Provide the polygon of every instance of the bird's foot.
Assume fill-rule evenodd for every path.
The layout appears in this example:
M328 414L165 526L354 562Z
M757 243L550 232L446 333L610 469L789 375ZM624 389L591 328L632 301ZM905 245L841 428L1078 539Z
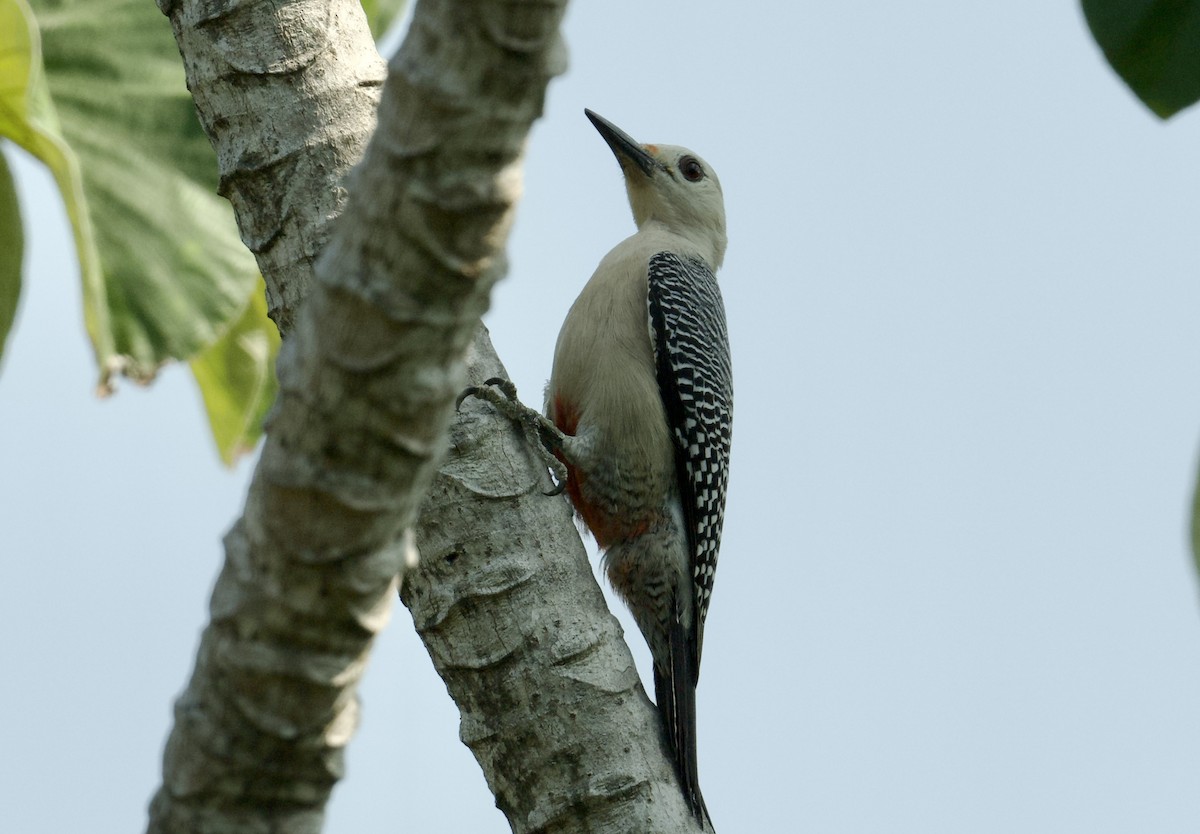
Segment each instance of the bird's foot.
M456 410L469 396L484 400L521 429L527 442L551 473L554 483L553 488L545 494L551 496L561 494L565 489L568 476L566 465L555 453L562 452L566 439L560 430L541 413L520 403L515 386L510 380L494 377L487 380L480 386L472 386L463 390L456 401Z

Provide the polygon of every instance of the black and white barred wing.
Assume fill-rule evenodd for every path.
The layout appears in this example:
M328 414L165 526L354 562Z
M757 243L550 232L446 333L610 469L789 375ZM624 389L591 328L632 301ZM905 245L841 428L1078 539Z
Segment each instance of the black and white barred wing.
M712 589L722 530L730 456L733 399L731 363L724 306L714 273L702 262L663 251L649 261L649 323L659 387L676 445L677 473L688 533L697 607L697 665L703 626Z

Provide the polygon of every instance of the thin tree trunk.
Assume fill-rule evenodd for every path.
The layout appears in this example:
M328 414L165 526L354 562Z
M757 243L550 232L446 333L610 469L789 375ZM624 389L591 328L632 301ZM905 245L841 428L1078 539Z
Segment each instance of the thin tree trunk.
M201 118L217 150L222 184L267 281L271 312L286 337L278 367L281 391L242 517L225 538L226 553L192 678L176 705L176 720L165 750L163 783L151 806L150 832L317 831L357 718L357 688L373 638L389 617L399 577L413 554L407 531L444 451L455 395L465 383L464 359L492 285L506 269L503 249L519 190L519 163L528 129L540 113L547 81L565 65L558 29L566 1L421 0L408 39L390 65L375 135L367 146L382 73L361 10L355 2L238 3L233 0L159 0L174 28ZM504 425L474 406L455 426L453 454L423 512L420 529L425 562L404 592L424 639L464 714L463 731L516 831L693 831L660 743L657 727L615 623L606 612L562 502L541 497L538 477ZM480 338L472 358L480 374L499 368L486 338ZM341 187L344 174L366 148L361 164Z

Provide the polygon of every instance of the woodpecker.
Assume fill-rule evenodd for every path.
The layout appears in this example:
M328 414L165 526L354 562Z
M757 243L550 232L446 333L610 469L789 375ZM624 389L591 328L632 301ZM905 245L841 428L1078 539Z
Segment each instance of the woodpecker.
M584 110L620 163L637 230L603 258L567 315L558 338L545 400L545 418L517 403L510 383L468 389L462 396L483 395L524 425L531 441L545 445L558 459L550 462L578 514L603 551L603 566L611 586L625 600L652 653L656 703L685 798L698 823L712 825L698 784L695 700L705 624L723 527L732 429L732 374L725 313L715 274L727 249L722 188L712 167L688 148L639 143L604 118Z

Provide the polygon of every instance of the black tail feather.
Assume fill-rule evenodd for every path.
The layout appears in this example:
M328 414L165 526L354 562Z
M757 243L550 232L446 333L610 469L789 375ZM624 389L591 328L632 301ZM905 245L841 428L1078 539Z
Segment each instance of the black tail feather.
M677 621L672 624L670 632L670 670L660 670L656 664L654 670L655 694L665 733L674 758L675 767L688 805L698 822L712 829L712 824L700 790L697 763L695 690L697 677L696 654L686 627Z

